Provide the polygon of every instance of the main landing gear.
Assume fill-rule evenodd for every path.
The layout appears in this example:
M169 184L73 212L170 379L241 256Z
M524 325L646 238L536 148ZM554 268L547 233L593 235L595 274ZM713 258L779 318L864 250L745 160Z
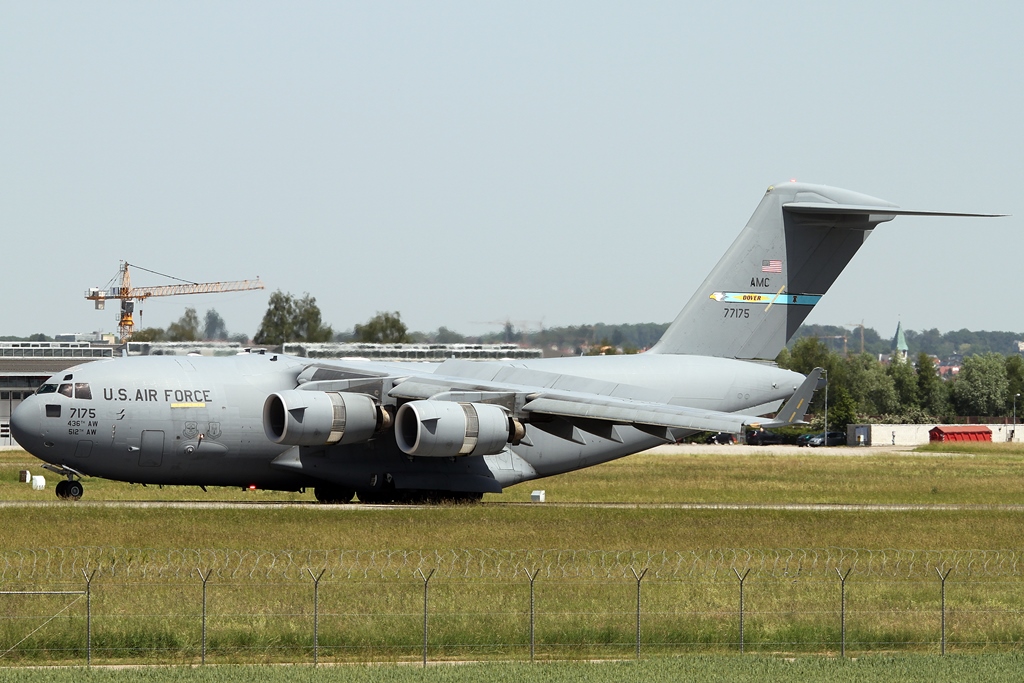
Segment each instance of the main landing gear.
M317 501L324 504L342 504L351 502L354 495L358 495L360 503L377 504L456 504L476 503L482 501L483 493L418 490L406 490L384 489L356 491L338 486L324 485L317 485L314 490L314 494Z
M81 482L73 479L59 481L56 485L55 490L57 497L63 500L80 500L84 492L84 488Z
M375 504L419 505L458 504L476 503L482 501L483 493L422 490L408 490L378 489L357 492L360 501L364 503Z
M355 494L354 490L337 486L323 485L317 485L314 490L314 496L318 502L326 504L340 504L349 503Z

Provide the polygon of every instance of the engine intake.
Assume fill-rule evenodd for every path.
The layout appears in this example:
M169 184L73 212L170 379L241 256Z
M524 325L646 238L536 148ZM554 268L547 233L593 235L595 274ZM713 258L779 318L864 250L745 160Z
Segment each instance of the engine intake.
M473 403L462 403L428 400L419 400L407 403L399 408L396 418L396 442L404 453L414 456L439 457L493 455L501 452L514 434L513 426L514 422L503 408L494 405Z
M366 441L390 425L390 415L369 396L361 394L332 392L288 390L272 394L266 399L263 411L263 422L266 435L273 442L285 445L311 446L358 443Z

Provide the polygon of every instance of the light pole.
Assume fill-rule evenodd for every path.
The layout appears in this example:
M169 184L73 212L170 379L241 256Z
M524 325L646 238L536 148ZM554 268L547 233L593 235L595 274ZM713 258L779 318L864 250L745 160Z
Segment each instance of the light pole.
M822 373L825 379L824 396L824 440L822 445L828 447L828 433L829 433L827 417L828 417L828 391L827 370L823 368Z
M1015 439L1016 417L1016 401L1021 395L1020 393L1016 393L1013 398L1013 426L1010 437L1011 442Z

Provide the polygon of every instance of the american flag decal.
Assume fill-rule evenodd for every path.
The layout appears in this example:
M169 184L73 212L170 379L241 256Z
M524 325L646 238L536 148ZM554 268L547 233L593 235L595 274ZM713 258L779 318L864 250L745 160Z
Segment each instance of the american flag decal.
M782 260L762 260L761 272L772 273L777 273L781 274L782 270Z

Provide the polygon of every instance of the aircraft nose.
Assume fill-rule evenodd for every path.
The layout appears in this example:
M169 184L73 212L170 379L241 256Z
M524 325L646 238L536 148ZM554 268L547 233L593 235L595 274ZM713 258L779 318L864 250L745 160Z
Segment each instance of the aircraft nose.
M41 437L41 420L39 412L39 402L33 397L29 397L15 408L10 419L11 434L16 442L28 451Z

